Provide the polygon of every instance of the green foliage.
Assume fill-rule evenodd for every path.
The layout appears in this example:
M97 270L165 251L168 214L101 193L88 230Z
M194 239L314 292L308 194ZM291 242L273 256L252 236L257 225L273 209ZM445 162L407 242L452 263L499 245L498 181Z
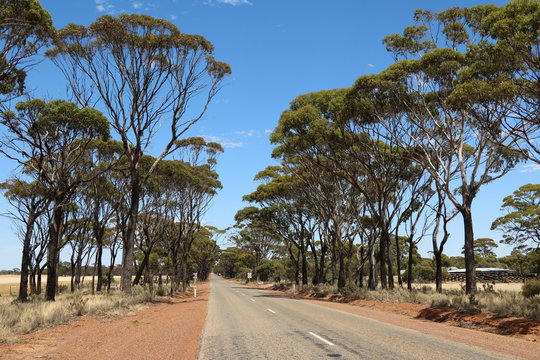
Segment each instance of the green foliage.
M540 227L540 184L527 184L514 191L512 195L508 196L503 199L502 209L507 211L507 214L496 219L491 226L492 230L498 229L504 231L503 242L508 244L517 245L533 243L540 246L540 234L537 232Z
M255 272L257 276L261 281L265 281L274 280L274 276L276 271L276 268L274 264L274 261L269 259L262 259L260 265L255 268Z
M38 0L0 0L0 50L0 94L5 95L9 94L20 95L23 93L28 68L31 64L29 58L37 53L41 47L49 43L55 32L50 14L43 8Z
M523 296L528 297L533 297L537 295L540 295L540 279L533 279L525 282L522 288L522 290Z
M492 256L493 257L496 255L493 250L494 249L498 247L497 243L492 239L488 238L479 238L474 240L473 245L475 254L485 258Z

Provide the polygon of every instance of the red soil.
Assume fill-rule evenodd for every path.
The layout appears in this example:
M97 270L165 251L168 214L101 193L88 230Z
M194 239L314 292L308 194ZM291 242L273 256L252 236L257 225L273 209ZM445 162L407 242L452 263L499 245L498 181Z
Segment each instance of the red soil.
M141 360L146 359L196 359L199 340L202 333L206 315L210 283L198 284L197 298L193 298L192 293L187 296L175 296L169 301L150 306L134 315L114 320L85 316L69 324L22 336L19 343L0 346L0 359L24 359L45 358L78 360L89 359Z

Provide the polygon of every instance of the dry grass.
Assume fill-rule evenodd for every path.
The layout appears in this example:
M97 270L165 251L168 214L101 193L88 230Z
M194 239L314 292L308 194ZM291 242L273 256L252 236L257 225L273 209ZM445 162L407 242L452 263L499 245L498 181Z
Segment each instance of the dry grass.
M152 301L153 296L147 289L140 287L134 287L131 296L127 296L120 292L115 292L92 295L87 294L83 291L59 295L56 301L52 302L44 301L42 297L35 297L26 303L13 303L14 297L0 297L0 342L13 342L17 334L23 334L31 332L43 327L65 324L77 316L88 314L98 314L117 309L129 309L138 304Z
M354 286L348 286L340 291L334 286L326 284L302 286L300 292L304 294L314 294L319 297L333 296L364 300L373 300L383 302L406 302L438 307L447 307L467 311L474 311L494 313L500 316L507 317L512 316L540 320L540 295L528 298L524 297L520 291L522 289L514 284L501 284L505 285L513 285L505 287L517 290L498 290L497 286L484 285L479 287L479 291L473 301L467 296L461 288L452 288L444 290L439 294L434 291L435 286L425 285L416 286L411 292L402 288L397 288L393 290L387 290L379 289L372 291ZM282 290L289 286L282 284L277 284L273 289ZM506 288L500 285L499 289Z
M19 288L20 276L18 275L0 275L0 296L17 296ZM69 276L59 276L59 285L64 285L69 287L71 279ZM42 275L42 285L43 289L45 288L47 277L46 275ZM91 276L86 276L84 283L87 284L91 282ZM118 283L120 279L120 276L115 276L115 281Z

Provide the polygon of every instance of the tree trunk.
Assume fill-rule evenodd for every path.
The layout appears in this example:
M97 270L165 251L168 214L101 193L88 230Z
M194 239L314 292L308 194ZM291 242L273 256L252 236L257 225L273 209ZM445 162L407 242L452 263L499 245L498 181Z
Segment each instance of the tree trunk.
M346 286L345 269L344 256L343 249L340 249L338 256L339 263L338 274L338 289L342 289Z
M308 271L307 256L305 247L304 245L301 249L302 265L302 283L303 285L307 285L308 283Z
M130 206L127 225L126 237L123 242L122 272L121 283L121 288L124 293L131 294L131 286L133 270L134 252L134 243L137 220L139 208L140 192L140 182L139 175L137 171L138 164L131 171L131 191Z
M62 228L64 216L61 205L64 201L55 201L55 206L53 210L53 222L50 227L49 234L49 241L47 245L47 273L46 296L46 300L50 301L54 301L55 299L57 287L58 267L58 250L62 234Z
M37 290L36 294L39 295L42 293L42 274L44 269L43 267L39 267L38 269L37 282Z
M319 257L317 253L317 251L314 244L313 243L313 238L312 238L309 244L310 244L311 251L314 261L315 272L312 281L312 285L316 285L321 282L321 279L319 265Z
M394 289L393 267L392 260L391 243L389 234L387 231L383 231L383 235L381 240L385 242L386 244L386 257L388 269L388 285L389 289Z
M97 280L96 291L98 292L102 292L103 280L102 257L103 251L103 240L104 232L100 225L100 227L96 233L96 263L95 261L97 268Z
M380 268L380 272L381 286L383 289L387 289L387 277L386 279L387 274L386 269L386 252L387 254L386 247L386 241L381 236L379 243L380 245L379 250Z
M30 280L30 293L33 294L37 294L36 281L36 273L35 268L32 268L29 280Z
M407 289L412 292L412 270L413 260L414 248L414 244L412 236L408 236L408 246L409 244L408 253L408 257L407 278Z
M319 283L322 283L326 282L325 262L326 255L327 249L327 245L321 245L321 252L319 265L319 273L320 279Z
M474 254L474 244L473 221L470 207L467 207L461 211L460 211L463 217L464 225L465 244L464 249L465 265L466 275L465 273L466 285L466 294L472 297L476 294L476 274Z
M442 252L440 251L434 251L435 260L436 264L436 272L435 276L436 290L438 293L442 293Z
M369 247L369 275L368 288L371 290L376 290L377 286L376 260L375 257L375 247L372 243Z
M18 301L22 302L26 302L28 297L28 285L29 269L31 265L30 246L32 236L33 232L33 228L35 217L33 213L30 213L27 221L25 235L23 243L23 250L21 262L21 274L19 290Z
M361 245L360 250L360 261L359 272L358 285L359 287L363 287L364 285L364 264L365 260L364 255L364 245Z
M395 241L396 249L396 253L397 271L396 269L398 280L398 285L403 288L403 282L401 274L401 267L402 269L401 260L401 255L399 243L399 237L398 232L396 229Z
M136 273L135 278L133 281L133 285L138 285L143 274L144 270L148 263L149 259L149 253L147 253L143 251L144 256L142 261Z
M186 293L188 285L187 272L187 257L186 259L182 258L181 270L182 288L182 292Z

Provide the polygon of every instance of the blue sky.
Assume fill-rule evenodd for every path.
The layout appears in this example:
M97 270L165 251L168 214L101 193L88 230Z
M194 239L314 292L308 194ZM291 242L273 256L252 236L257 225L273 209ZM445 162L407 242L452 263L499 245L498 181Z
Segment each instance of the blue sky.
M401 31L412 22L413 11L418 8L438 11L455 6L471 6L490 3L503 5L506 1L442 1L424 0L420 1L298 0L81 0L74 1L54 0L42 0L42 5L51 13L55 26L60 28L69 23L88 25L102 14L143 13L169 20L179 27L182 32L203 35L215 45L215 58L230 63L233 72L225 87L216 98L204 119L190 132L189 136L201 136L222 143L225 148L218 169L224 188L216 198L206 218L207 223L222 228L232 225L235 211L247 205L241 202L242 195L253 191L257 184L252 181L255 174L274 162L270 156L272 146L268 140L269 133L276 125L280 114L296 96L309 92L349 86L361 75L379 72L393 62L381 42L384 36ZM499 210L502 198L526 183L537 182L538 172L536 167L520 165L505 178L482 189L474 205L475 237L491 237L498 240L502 235L489 230L491 222L501 214ZM66 87L61 73L45 59L29 75L29 86L35 97L50 99L66 97ZM18 267L20 263L20 246L8 219L0 217L0 269ZM452 237L447 247L449 256L459 255L462 244L461 223L459 217L452 227ZM0 157L0 182L12 173L15 164ZM426 257L431 245L428 238L420 243L420 250ZM9 204L0 198L0 213L6 213ZM501 255L508 254L512 248L501 245L497 252ZM154 149L160 149L159 138Z

